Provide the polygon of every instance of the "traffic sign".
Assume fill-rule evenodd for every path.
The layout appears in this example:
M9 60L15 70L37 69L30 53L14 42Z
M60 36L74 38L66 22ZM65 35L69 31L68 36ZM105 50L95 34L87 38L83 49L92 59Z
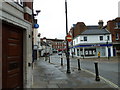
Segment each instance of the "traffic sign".
M66 38L68 42L71 42L72 40L72 36L71 35L67 35Z
M37 28L35 29L39 28L39 24L34 24L34 28Z

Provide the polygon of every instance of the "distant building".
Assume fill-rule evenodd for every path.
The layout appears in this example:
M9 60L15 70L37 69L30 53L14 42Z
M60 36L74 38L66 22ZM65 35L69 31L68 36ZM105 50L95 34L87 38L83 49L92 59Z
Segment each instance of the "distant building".
M70 47L70 54L71 56L73 52L74 56L86 58L95 57L99 57L97 56L99 51L101 53L101 57L112 57L113 55L113 49L112 44L111 35L109 31L105 29L102 29L103 25L103 21L99 21L98 25L99 24L100 25L94 26L95 25L87 26L86 25L82 23L82 25L78 25L78 22L76 25L78 26L75 26L71 29L76 31L72 31L74 35L72 36L74 37L73 40L72 44L73 43ZM81 28L83 29L80 29ZM77 32L79 33L76 33Z
M51 41L50 43L46 37L42 38L41 38L40 42L41 40L40 44L41 42L40 46L41 44L41 50L39 52L40 57L43 56L47 55L51 55L52 53L52 48Z
M48 45L52 47L52 53L56 53L62 51L64 51L66 48L66 44L64 40L65 39L56 39L58 38L52 39L46 38L46 41Z
M33 5L33 1L31 0L28 1L30 2L22 2L25 0L4 0L0 1L0 19L2 26L2 28L0 28L0 51L3 50L0 53L0 89L5 88L31 88L32 80L32 64L31 66L32 60L32 19ZM2 56L1 54L2 53Z

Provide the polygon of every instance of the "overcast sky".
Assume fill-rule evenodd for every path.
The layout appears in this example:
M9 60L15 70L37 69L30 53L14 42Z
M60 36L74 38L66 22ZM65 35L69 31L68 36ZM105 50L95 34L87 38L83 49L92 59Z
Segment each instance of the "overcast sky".
M69 31L72 26L72 25L77 23L78 22L83 22L87 25L98 25L98 21L101 20L105 21L104 22L104 25L106 25L106 22L109 20L116 19L114 18L118 17L118 4L119 0L67 0L68 10L68 29ZM64 38L66 34L66 29L65 12L65 0L34 0L34 9L37 10L41 10L41 11L37 17L39 26L38 32L41 33L41 37L53 38L64 39Z

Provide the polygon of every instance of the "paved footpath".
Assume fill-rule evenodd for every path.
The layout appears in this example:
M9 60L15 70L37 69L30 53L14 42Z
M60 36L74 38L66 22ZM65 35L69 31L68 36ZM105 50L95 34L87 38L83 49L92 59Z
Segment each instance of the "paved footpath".
M36 61L35 60L33 71L33 83L32 88L74 88L72 89L80 88L101 88L101 90L105 89L106 90L119 90L117 89L116 89L112 86L107 83L103 80L102 79L99 81L95 81L95 76L89 73L82 70L79 70L78 72L77 68L71 67L71 71L73 71L69 74L66 73L66 65L62 66L55 64L49 63L49 62L44 60L44 58L42 58L40 59ZM84 90L86 89L82 89Z

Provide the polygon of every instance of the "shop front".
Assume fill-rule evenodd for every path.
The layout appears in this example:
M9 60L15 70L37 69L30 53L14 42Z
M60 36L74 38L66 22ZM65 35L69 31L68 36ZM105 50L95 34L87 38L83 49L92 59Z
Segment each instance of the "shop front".
M100 52L100 57L107 57L109 54L109 57L112 57L113 55L113 49L112 44L90 44L92 45L88 44L90 45L78 45L70 48L71 56L73 51L74 52L74 56L86 58L85 57L87 58L88 56L89 58L92 57L98 57L98 52Z

